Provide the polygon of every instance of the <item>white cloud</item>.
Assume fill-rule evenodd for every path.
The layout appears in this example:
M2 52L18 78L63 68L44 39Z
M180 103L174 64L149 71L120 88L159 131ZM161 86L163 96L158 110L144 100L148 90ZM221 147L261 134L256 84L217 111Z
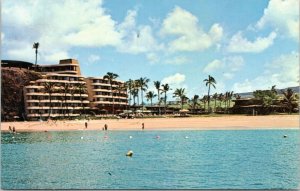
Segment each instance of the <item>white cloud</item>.
M146 56L147 60L151 63L153 63L151 64L159 62L160 59L159 58L157 55L158 54L152 53L148 53Z
M263 37L265 38L259 37L257 38L252 42L247 39L243 37L241 32L236 33L231 39L227 48L228 51L231 52L249 52L256 53L264 51L266 49L272 45L274 40L276 37L277 36L275 32L271 32L268 37Z
M256 24L256 27L260 29L265 27L265 26L269 25L273 27L283 33L299 41L299 0L270 0L268 6L264 11L264 14Z
M161 81L163 85L164 84L168 83L169 85L171 84L176 85L174 84L178 85L182 84L185 80L185 75L178 73L175 74L167 77L166 77Z
M172 90L168 92L167 97L168 95L168 100L174 100L173 96L173 92L178 88L185 88L186 95L187 94L189 94L188 86L185 83L186 76L184 74L176 73L176 74L169 76L168 76L161 80L161 84L169 84L169 85Z
M95 62L100 60L100 56L98 55L91 54L90 56L89 54L88 61L90 63L95 63Z
M118 30L119 30L122 37L122 42L118 45L117 49L121 52L131 53L134 54L157 51L157 50L161 50L163 48L163 44L158 44L153 34L152 29L149 25L142 25L138 26L136 25L136 21L137 11L135 10L128 10L127 15L122 23L118 26Z
M187 64L189 62L188 58L187 58L184 56L177 56L171 59L167 59L165 62L166 64L177 65Z
M169 51L200 51L206 49L210 47L221 39L223 34L223 28L218 24L213 25L208 33L205 33L198 25L198 20L196 16L185 10L177 6L176 6L170 14L164 19L161 31L161 35L170 35L178 37L169 43Z
M117 46L121 41L121 35L116 28L116 23L106 11L102 7L102 0L78 0L74 1L62 0L54 0L32 1L27 1L4 1L2 5L2 30L7 34L3 44L5 45L4 54L9 56L9 59L21 59L30 61L34 61L33 52L29 57L30 50L33 42L40 42L40 47L39 49L41 62L48 62L53 60L58 55L66 56L69 50L74 46L94 47L109 46Z
M239 70L240 70L240 68L244 65L244 61L243 57L239 56L230 56L232 57L228 57L224 58L224 64L225 62L227 66L225 67L227 67L229 71L235 72Z
M95 47L107 46L109 45L113 46L119 44L120 42L121 35L116 31L115 30L115 21L111 20L110 16L104 15L106 16L102 16L99 18L94 20L93 23L89 24L83 28L78 32L74 32L66 35L64 39L68 44L76 46Z
M299 53L293 52L286 55L282 55L275 59L270 63L266 65L264 72L257 77L253 79L247 79L243 82L234 84L232 89L236 92L248 92L253 91L259 89L270 89L274 84L278 88L284 88L294 86L299 86Z
M224 63L217 59L214 60L208 64L207 64L203 70L203 72L208 73L212 72L216 70L224 67Z
M20 43L20 48L17 48L5 50L7 55L11 58L15 58L15 60L22 60L20 59L28 60L32 60L33 63L35 59L35 52L32 48L32 45L27 44L23 45L24 44ZM38 55L38 61L40 57Z
M225 79L231 79L235 76L234 75L233 73L225 72L224 71L223 76Z
M45 60L47 60L49 62L53 63L57 63L60 61L58 60L66 59L70 58L70 57L67 52L62 51L60 52L53 52L55 53L45 55Z
M203 72L207 74L222 72L223 77L226 79L230 79L234 77L235 73L240 70L243 66L244 65L244 61L243 57L239 56L232 56L228 57L224 57L222 60L216 59L211 62L204 67ZM224 70L227 72L223 72Z

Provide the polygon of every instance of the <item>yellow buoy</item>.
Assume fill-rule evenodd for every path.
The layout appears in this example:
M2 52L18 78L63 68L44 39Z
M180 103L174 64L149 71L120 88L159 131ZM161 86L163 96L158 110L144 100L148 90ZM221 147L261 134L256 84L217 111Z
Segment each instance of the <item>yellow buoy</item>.
M126 156L132 157L133 153L134 152L130 150L130 152L129 150L126 154Z

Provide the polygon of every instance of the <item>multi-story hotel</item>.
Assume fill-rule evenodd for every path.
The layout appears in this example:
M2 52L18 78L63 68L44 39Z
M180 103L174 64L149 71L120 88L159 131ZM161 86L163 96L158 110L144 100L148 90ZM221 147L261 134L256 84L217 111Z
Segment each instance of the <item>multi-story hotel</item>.
M41 73L43 78L35 81L31 81L29 85L24 87L24 95L25 111L27 119L32 120L42 118L47 118L48 116L55 117L71 117L78 116L82 114L104 114L120 112L128 106L127 101L127 92L124 88L124 82L116 80L112 81L112 88L109 81L100 77L92 77L84 78L81 74L78 61L73 59L68 59L64 60L60 60L59 64L53 65L43 65L27 67Z
M112 83L112 87L108 80L98 77L87 77L89 78L85 78L86 84L87 84L88 96L90 103L91 108L96 109L100 109L101 112L104 113L108 111L119 112L126 109L128 105L127 98L127 91L124 87L124 82L116 80L115 79Z

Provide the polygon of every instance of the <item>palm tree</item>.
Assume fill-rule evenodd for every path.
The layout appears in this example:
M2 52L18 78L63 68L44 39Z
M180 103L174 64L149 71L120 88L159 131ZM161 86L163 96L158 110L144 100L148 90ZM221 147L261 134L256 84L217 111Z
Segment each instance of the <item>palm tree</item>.
M210 113L210 87L213 86L215 88L216 81L213 77L209 75L208 78L209 79L204 79L204 82L206 82L206 86L208 86L208 96L207 94L208 102L208 110Z
M185 91L185 88L178 88L180 89L177 88L174 92L173 94L175 95L172 97L176 97L180 98L181 102L181 109L183 109L183 104L184 102L187 98L184 91Z
M206 105L205 107L207 100L208 100L206 94L205 97L204 95L200 101L203 102L204 110L205 112L206 108Z
M158 100L159 109L158 107L159 113L159 115L161 115L160 104L160 89L161 91L160 87L161 83L160 81L154 81L154 85L157 90Z
M291 113L293 106L293 101L295 101L295 95L296 95L292 89L290 88L289 88L285 91L281 90L283 91L281 91L283 95L284 101L287 105L289 110L289 114Z
M64 95L64 99L65 103L66 111L68 113L68 117L69 117L69 113L67 101L67 93L69 93L70 89L70 84L69 83L65 83L62 90L63 90ZM65 111L64 114L65 116Z
M228 93L228 106L230 109L230 105L233 95L233 91L229 92Z
M132 95L132 91L134 87L134 81L130 79L126 82L126 87L128 88L129 98L129 105L131 105Z
M69 88L71 96L71 100L73 103L74 100L74 95L76 91L76 87L74 85L70 85L70 88ZM74 114L75 106L75 104L74 103L71 104L73 108L72 114Z
M85 83L78 83L76 89L77 87L77 90L80 95L81 106L84 112L85 115L85 108L83 104L82 94L85 94L87 92ZM82 114L80 111L80 116Z
M214 109L216 112L216 102L218 98L218 94L216 93L211 97L213 98L215 103L214 105Z
M221 107L221 105L224 98L224 96L221 92L218 96L219 104L220 109Z
M119 94L117 95L120 96L120 94L124 91L126 91L126 87L127 89L126 84L118 83L117 88L116 86L115 92ZM118 101L119 105L119 109L121 109L120 104L120 98Z
M149 78L148 80L145 76L144 78L142 77L139 79L138 80L141 92L142 106L142 112L143 110L144 103L143 100L143 93L148 87L147 83L151 80Z
M60 101L60 105L59 114L63 114L63 117L65 117L65 110L63 109L64 97L65 96L59 96L58 99ZM59 93L63 94L64 93L63 88L61 88L58 90L58 94Z
M193 113L195 113L195 108L196 110L197 105L199 105L198 101L199 97L199 95L194 95L192 99L189 100L193 103L189 106L191 106L193 110Z
M39 42L34 42L33 47L34 50L35 48L35 56L36 54L35 61L35 69L37 66L37 57L39 45Z
M110 88L112 97L113 104L112 105L112 112L114 115L114 102L113 91L112 84L113 86L113 82L118 76L119 78L119 75L111 72L107 72L106 76L105 74L103 78L103 79L107 79L110 84Z
M157 96L153 91L149 91L148 93L147 91L146 97L149 102L150 99L151 103L151 107L152 105L152 99Z
M139 107L139 93L140 85L139 80L134 80L134 85L133 86L135 93L136 94L137 92L137 95L134 96L137 98L137 104Z
M228 97L228 92L225 92L224 97L223 95L223 99L225 106L225 110L227 110L227 106L228 102L227 103Z
M133 99L134 101L134 105L136 105L136 97L138 97L138 89L133 89L132 92Z
M45 93L48 93L49 97L49 111L48 118L50 118L50 114L52 113L52 93L54 93L54 91L55 83L51 82L45 82L44 85L44 89Z
M162 90L163 94L164 92L164 101L165 113L166 115L166 109L167 95L166 95L169 90L171 90L168 84L162 84L163 89Z

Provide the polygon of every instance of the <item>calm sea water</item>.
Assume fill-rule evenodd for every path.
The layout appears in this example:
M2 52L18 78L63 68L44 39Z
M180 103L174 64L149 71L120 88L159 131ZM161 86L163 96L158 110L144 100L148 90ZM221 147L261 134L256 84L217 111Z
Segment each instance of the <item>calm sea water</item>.
M6 133L1 133L1 189L8 189L211 189L229 188L236 189L294 189L299 188L300 177L299 170L300 163L299 158L300 139L298 130L255 130L223 131L215 130L213 131L115 131L111 132L95 131L51 132L10 134ZM124 156L131 149L134 153L133 157ZM287 138L282 137L287 134Z

